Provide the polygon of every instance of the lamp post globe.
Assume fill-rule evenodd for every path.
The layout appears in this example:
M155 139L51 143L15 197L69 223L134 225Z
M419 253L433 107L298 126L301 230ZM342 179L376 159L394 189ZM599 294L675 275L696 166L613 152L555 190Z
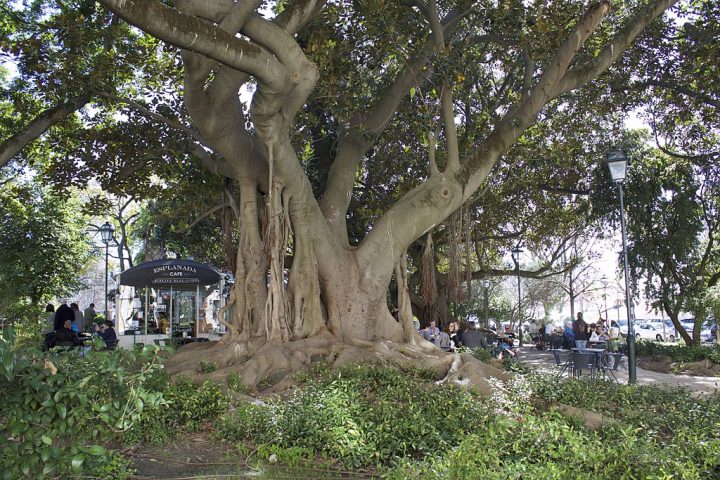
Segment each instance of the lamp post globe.
M102 241L105 245L105 268L104 309L104 313L106 320L110 320L108 312L108 251L109 245L114 239L114 227L109 222L105 222L98 230L100 232Z
M517 277L518 295L518 320L519 342L519 346L522 347L523 345L522 315L521 304L521 295L520 272L520 256L523 251L518 244L511 251L512 255L516 268Z
M630 290L629 269L627 250L627 239L624 206L623 187L626 177L628 163L628 159L625 153L621 149L614 148L608 152L606 162L613 181L618 187L619 196L624 265L626 313L627 313L628 325L627 341L628 351L628 363L629 383L637 383L635 336L632 308L632 298Z
M618 183L624 183L626 177L628 158L622 150L618 149L612 149L607 155L606 160L613 182Z

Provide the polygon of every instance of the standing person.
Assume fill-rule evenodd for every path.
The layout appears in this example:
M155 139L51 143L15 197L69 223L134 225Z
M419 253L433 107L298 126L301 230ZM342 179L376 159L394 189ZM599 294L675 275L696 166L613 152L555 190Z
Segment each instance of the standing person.
M70 320L71 324L75 319L75 315L73 311L67 304L67 299L60 299L60 305L55 312L54 321L54 331L62 329L66 320Z
M54 325L55 309L53 304L49 303L47 303L45 311L47 316L46 319L46 327L47 331L53 331L55 330Z
M97 314L95 310L95 305L96 304L92 303L84 310L83 314L85 323L86 326L90 326L94 324L95 323L95 319L97 316Z
M79 332L83 332L85 329L85 323L83 313L79 309L78 304L73 302L70 306L73 312L74 318L74 322Z
M582 312L578 312L576 321L573 326L573 330L575 335L575 341L587 341L589 337L588 326L584 321Z
M575 333L573 327L573 322L567 321L564 328L564 347L567 349L572 349L575 345Z

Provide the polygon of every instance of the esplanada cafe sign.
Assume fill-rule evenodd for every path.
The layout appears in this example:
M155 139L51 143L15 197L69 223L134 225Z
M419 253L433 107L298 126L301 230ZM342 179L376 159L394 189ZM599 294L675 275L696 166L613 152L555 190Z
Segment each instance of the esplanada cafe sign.
M198 272L195 267L188 265L165 265L153 268L153 273L154 277L151 283L158 284L177 284L200 283L199 278L196 276Z

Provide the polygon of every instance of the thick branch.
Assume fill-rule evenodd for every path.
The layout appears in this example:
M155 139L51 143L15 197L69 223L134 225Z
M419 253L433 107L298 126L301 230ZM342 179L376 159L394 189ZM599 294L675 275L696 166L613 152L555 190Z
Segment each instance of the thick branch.
M101 0L102 4L117 14L126 21L160 39L177 47L204 55L240 71L245 72L257 78L259 82L274 91L280 92L286 89L289 72L271 55L249 42L219 28L200 18L191 16L169 7L156 0L135 0L130 2L125 0Z
M69 100L45 111L32 120L31 123L20 132L8 138L0 144L0 169L4 166L23 149L31 142L39 137L52 126L62 121L74 112L78 110L91 100L89 96L82 96L76 99Z
M574 89L588 82L606 70L630 45L645 28L659 17L670 7L679 1L677 0L660 0L647 6L639 11L615 36L609 44L605 46L599 55L584 65L576 68L567 73L558 87L556 94L559 95Z
M349 192L353 189L356 170L364 155L374 142L371 138L381 134L412 86L416 85L433 52L433 41L429 39L420 51L399 74L373 107L365 113L356 112L348 133L341 139L337 155L328 173L328 182L321 204L322 212L335 228L336 234L345 235L345 216L350 200ZM470 12L458 9L447 15L441 24L446 33L455 29L459 20Z

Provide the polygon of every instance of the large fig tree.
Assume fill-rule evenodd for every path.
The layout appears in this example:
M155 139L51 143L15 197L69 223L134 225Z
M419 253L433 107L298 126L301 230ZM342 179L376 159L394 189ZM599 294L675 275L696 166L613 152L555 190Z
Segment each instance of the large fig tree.
M408 288L403 285L406 248L439 225L492 179L493 168L535 122L543 119L547 105L560 112L577 107L576 91L601 76L675 0L636 2L570 2L538 3L455 0L343 1L302 0L265 3L260 0L176 0L170 4L155 0L101 0L101 4L126 22L178 49L182 62L182 97L189 120L181 129L193 140L195 153L209 170L235 181L237 188L225 192L240 224L235 285L230 298L229 334L218 344L179 353L174 359L175 370L194 370L199 357L216 362L221 369L238 368L249 385L268 378L277 381L322 355L339 363L380 357L400 361L425 361L443 374L465 368L483 374L497 374L465 358L444 358L415 335L410 321ZM396 200L390 207L373 213L362 229L349 228L351 205L358 190L369 196L390 188ZM399 282L399 321L389 313L386 295L393 274ZM248 108L243 92L253 93Z

